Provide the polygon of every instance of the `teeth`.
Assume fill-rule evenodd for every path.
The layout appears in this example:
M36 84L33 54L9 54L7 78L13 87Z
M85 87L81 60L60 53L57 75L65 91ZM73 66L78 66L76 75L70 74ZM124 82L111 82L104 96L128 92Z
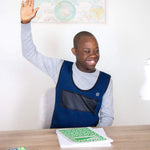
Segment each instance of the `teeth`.
M91 61L91 63L94 63L94 61Z
M93 60L88 60L89 64L95 64L95 61Z
M90 60L89 61L89 62L94 63L96 61Z

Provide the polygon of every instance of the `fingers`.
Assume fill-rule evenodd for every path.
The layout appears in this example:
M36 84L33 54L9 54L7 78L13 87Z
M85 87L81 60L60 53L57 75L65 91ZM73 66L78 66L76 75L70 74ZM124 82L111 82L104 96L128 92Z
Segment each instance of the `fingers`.
M29 23L31 20L32 19L36 16L36 14L39 8L38 6L37 9L36 7L31 15L32 16L29 16L30 18Z
M27 6L29 2L29 0L25 0L25 6Z
M34 0L29 0L29 4L33 9L34 7Z
M26 6L33 6L34 4L34 0L26 0L25 3Z
M32 0L28 0L28 5L31 6Z
M31 0L31 6L34 6L34 0Z
M26 6L30 6L34 7L34 0L22 0L21 5L22 7Z
M34 9L34 17L39 9L39 7L38 7Z
M22 0L21 5L21 7L24 7L24 0Z

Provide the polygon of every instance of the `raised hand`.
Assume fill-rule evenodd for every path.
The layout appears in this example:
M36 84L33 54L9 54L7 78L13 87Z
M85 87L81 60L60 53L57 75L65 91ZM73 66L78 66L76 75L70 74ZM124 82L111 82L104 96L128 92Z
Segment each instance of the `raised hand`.
M27 24L28 23L35 17L37 12L39 8L40 7L38 7L34 9L34 0L25 0L25 3L24 0L22 0L20 12L21 21L23 24Z

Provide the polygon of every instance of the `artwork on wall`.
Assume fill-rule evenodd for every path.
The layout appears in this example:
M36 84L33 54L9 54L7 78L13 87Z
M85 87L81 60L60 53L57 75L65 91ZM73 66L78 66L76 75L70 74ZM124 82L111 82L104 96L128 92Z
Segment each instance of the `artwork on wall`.
M40 7L35 19L32 21L39 23L39 22L44 23L86 23L106 23L106 0L35 0L35 7Z

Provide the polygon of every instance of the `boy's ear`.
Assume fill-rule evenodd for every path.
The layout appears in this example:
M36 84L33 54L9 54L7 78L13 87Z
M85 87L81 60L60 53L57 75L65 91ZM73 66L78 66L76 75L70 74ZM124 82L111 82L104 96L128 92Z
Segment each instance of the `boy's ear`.
M73 48L71 49L73 54L76 56L76 50L77 49Z

